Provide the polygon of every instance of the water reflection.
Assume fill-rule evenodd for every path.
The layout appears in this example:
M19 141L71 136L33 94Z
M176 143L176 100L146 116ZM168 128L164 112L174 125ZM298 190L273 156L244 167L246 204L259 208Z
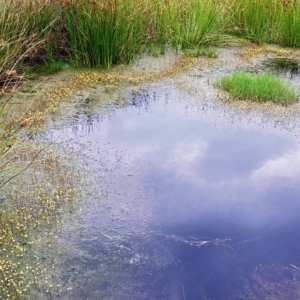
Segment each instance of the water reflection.
M52 131L52 137L73 139L89 145L90 154L100 165L97 172L105 172L106 180L103 184L108 193L106 198L98 202L89 202L82 217L81 240L73 233L70 238L79 250L66 260L66 265L79 271L66 273L64 278L74 285L73 299L202 299L233 299L232 289L241 291L240 279L247 277L258 265L300 265L299 227L300 223L299 182L300 148L293 136L273 128L250 127L238 122L233 124L218 112L208 112L199 107L187 106L181 92L166 88L158 91L149 89L132 95L131 106L117 110L108 116L95 113L91 116L84 116L79 120L73 120L64 130Z
M284 57L277 57L273 58L269 58L262 62L263 67L273 71L282 72L288 72L294 75L299 75L300 68L299 63L299 61L295 59Z
M154 92L150 97L147 90L144 90L140 91L134 92L131 98L131 103L130 103L133 107L138 109L139 110L145 111L147 112L151 109L151 105L155 102L156 98L156 93Z

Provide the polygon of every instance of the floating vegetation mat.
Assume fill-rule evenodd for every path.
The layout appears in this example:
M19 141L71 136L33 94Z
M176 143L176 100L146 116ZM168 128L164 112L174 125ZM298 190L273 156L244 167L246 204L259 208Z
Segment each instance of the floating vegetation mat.
M296 56L300 54L300 51L296 49L286 48L279 48L279 47L263 45L264 46L256 46L248 48L240 52L240 56L244 58L249 59L253 58L255 56L262 54L272 54L280 56Z
M266 130L266 125L273 127L278 127L293 133L299 137L299 126L300 106L298 100L288 105L279 105L270 101L262 102L256 102L249 98L242 101L238 101L217 89L214 85L218 79L235 72L251 70L255 74L265 71L262 67L262 62L269 58L274 58L273 54L269 56L256 56L260 53L268 53L269 50L282 55L282 53L292 53L295 55L290 60L297 60L296 54L298 50L283 49L270 46L263 46L261 47L240 49L226 48L219 50L220 55L219 59L205 60L199 57L195 66L186 72L176 77L174 81L179 90L181 90L184 98L188 101L189 105L206 111L219 116L229 116L231 122L241 122L248 126L255 123L261 125ZM286 76L283 80L289 83L299 94L299 82L297 76L291 78ZM246 60L244 58L247 53L250 54Z
M32 96L32 94L27 95L26 99L17 104L20 108L11 110L6 121L6 126L14 126L16 123L23 127L38 127L46 121L51 115L56 114L60 111L62 100L71 96L76 92L92 84L99 83L109 84L112 85L126 83L130 85L138 85L144 82L156 81L163 78L173 76L182 71L189 69L194 65L195 61L191 58L183 55L179 59L174 65L160 71L156 71L141 75L120 75L116 70L109 73L106 71L87 71L76 74L62 84L59 84L55 86L50 86L36 96Z
M56 268L59 252L59 243L58 236L61 231L64 219L75 209L77 200L81 198L81 189L84 185L82 181L84 171L77 169L72 150L66 150L60 145L53 145L41 152L28 169L15 179L10 182L1 192L0 213L0 281L1 285L0 294L0 299L52 299L60 296L63 287L59 284ZM23 154L19 159L24 162L31 162L36 152L40 150L41 145L37 144L33 147L31 140L31 146L23 149Z
M172 67L159 71L149 73L144 75L128 76L121 75L112 73L110 74L106 72L84 72L79 74L75 76L74 80L71 81L71 84L74 89L78 89L87 86L88 84L95 83L99 82L104 83L114 84L119 83L126 83L134 85L137 85L147 81L155 81L163 78L172 76L179 72L186 70L193 66L193 60L186 56L182 56L177 63L175 63Z

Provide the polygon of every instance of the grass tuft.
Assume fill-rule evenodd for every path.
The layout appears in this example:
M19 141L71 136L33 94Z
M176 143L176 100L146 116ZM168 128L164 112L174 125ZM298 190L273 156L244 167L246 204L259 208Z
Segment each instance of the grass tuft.
M217 86L228 92L230 96L235 98L242 99L250 99L256 101L271 101L277 103L283 104L287 104L296 101L298 94L295 89L286 83L281 79L271 74L266 73L262 74L253 74L242 72L238 73L235 73L231 75L223 77L216 82L216 86Z
M35 73L37 73L45 75L49 75L54 74L58 72L68 68L69 66L70 65L65 62L60 60L56 61L54 61L35 67L34 67L32 71Z
M197 49L183 49L182 52L187 56L191 57L195 57L206 56L212 58L217 58L218 56L216 49L214 48L208 47L210 48L206 48L202 49L203 48Z

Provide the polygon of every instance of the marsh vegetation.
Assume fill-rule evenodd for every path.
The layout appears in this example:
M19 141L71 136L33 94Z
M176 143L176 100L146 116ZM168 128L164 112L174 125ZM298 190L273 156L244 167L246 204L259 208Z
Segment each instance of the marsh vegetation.
M57 238L62 227L62 215L66 215L66 211L72 211L75 203L79 196L79 189L74 187L76 176L75 170L70 163L70 159L66 160L67 156L55 147L44 150L35 161L31 168L19 175L18 180L18 185L12 182L6 185L6 189L1 194L0 237L0 280L1 284L0 295L2 299L50 299L61 294L63 288L57 279L56 265L59 251ZM28 159L32 160L35 153L31 144L31 154L28 147L23 148L21 158L24 164Z
M64 1L32 0L21 1L15 0L1 2L3 9L0 14L0 55L1 61L0 74L8 70L28 67L37 64L51 64L55 61L65 60L76 66L101 67L108 67L116 63L126 63L137 57L140 53L158 48L163 53L167 44L176 49L199 49L204 46L215 45L239 38L248 39L256 43L272 43L292 47L300 47L300 7L297 0L265 0L261 1L239 0L207 1L186 0L178 1L147 0L129 1L114 0L96 1L81 0L77 1L69 0ZM59 69L57 64L55 69Z
M240 99L248 99L256 101L272 101L276 103L287 104L296 101L298 95L293 87L289 85L280 78L268 73L261 74L239 73L233 73L235 74L225 76L217 81L216 85L221 88L228 92L230 96Z

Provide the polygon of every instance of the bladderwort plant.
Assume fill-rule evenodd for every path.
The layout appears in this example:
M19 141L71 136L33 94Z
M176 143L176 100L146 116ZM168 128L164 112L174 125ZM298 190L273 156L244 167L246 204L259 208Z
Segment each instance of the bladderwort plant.
M11 182L5 187L5 200L1 203L0 224L0 295L1 299L24 299L28 300L51 299L60 295L64 288L59 282L56 268L59 250L59 245L57 239L62 227L62 214L66 217L67 213L76 209L75 205L80 196L80 188L74 185L75 182L79 183L78 171L70 161L70 149L66 152L58 146L54 146L42 152L32 167L20 175L17 186ZM24 148L22 160L31 159L35 152L34 146L40 148L39 144Z
M21 126L17 125L15 126L11 126L7 127L6 124L5 119L3 115L5 112L5 108L9 100L11 100L12 95L10 95L5 101L3 105L0 110L0 188L1 188L20 171L14 166L13 162L16 157L16 139L21 130Z
M83 171L76 169L71 159L79 154L70 154L70 146L67 150L58 145L44 143L20 141L17 137L21 134L30 136L30 130L44 121L48 113L57 112L60 97L69 95L69 88L58 89L39 97L39 104L24 110L20 103L17 111L22 111L15 113L11 110L15 104L10 105L14 95L14 91L18 86L10 87L10 93L5 93L3 97L7 95L0 113L0 298L10 300L16 299L29 300L52 299L60 295L64 289L57 278L56 264L58 259L58 247L57 238L62 227L62 214L65 216L74 209L74 204L80 197L82 184L79 182L83 177L78 175Z
M209 48L191 49L184 49L182 50L185 55L191 57L195 57L206 56L210 58L217 58L218 56L217 52L215 48L207 47Z
M247 99L257 101L271 101L275 103L287 105L286 104L296 101L298 95L293 87L286 83L282 79L271 74L266 73L260 74L253 74L242 72L231 74L216 81L216 86L217 86L228 92L231 97L241 99Z

